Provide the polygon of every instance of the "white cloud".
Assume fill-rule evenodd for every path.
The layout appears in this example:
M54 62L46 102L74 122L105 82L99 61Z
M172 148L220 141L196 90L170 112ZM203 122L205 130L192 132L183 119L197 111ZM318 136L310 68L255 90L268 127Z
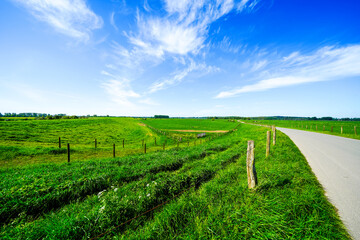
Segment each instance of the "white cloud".
M237 54L242 46L240 45L234 46L229 38L230 37L225 36L224 37L220 43L218 45L220 49L226 52Z
M148 55L162 59L165 54L186 55L190 53L196 55L204 46L210 24L230 12L234 6L233 0L219 0L207 1L193 0L175 1L165 0L165 9L167 13L165 16L142 16L138 10L137 16L137 25L138 29L137 33L130 32L125 34L132 46L131 53L142 52L138 56Z
M312 82L335 80L356 76L360 76L360 45L355 45L351 46L338 48L332 47L324 47L312 54L306 55L302 55L297 52L292 53L288 56L283 58L276 63L276 69L267 69L266 71L272 71L276 72L277 69L281 69L281 72L277 72L275 76L262 80L254 84L247 85L231 91L224 91L219 93L215 98L223 98L232 97L242 93L261 91L282 87L302 84Z
M118 31L118 27L116 25L114 17L115 17L115 12L112 12L110 15L110 23L114 28L117 32Z
M155 82L150 88L149 93L153 93L167 88L173 85L177 84L181 82L192 72L197 71L202 72L202 74L208 74L208 73L220 71L220 69L218 68L213 66L209 66L203 63L202 64L198 64L191 60L189 66L185 69L179 72L173 74L173 77L170 78L163 81Z
M253 11L255 7L258 3L258 1L256 0L241 0L237 5L236 7L238 11L238 12L247 11L249 12Z
M103 83L102 82L102 86L108 94L113 102L126 107L130 107L134 105L133 104L129 99L134 98L138 98L141 96L140 95L132 90L130 85L130 81L129 80L122 78L124 79L120 79L114 80L116 79L111 79ZM110 75L106 74L104 75L108 76Z
M266 60L263 60L256 62L253 66L251 70L254 71L256 71L262 68L268 64L268 61Z
M35 17L39 20L47 23L57 31L68 36L75 38L82 41L87 41L90 37L91 31L102 27L103 23L102 18L96 15L86 4L84 0L12 0L15 2L23 6Z

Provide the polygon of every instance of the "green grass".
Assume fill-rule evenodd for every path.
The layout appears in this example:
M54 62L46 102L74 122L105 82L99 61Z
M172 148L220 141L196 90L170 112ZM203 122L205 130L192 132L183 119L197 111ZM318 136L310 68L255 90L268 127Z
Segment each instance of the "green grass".
M174 239L248 239L350 239L331 204L327 201L323 191L303 156L287 136L278 131L277 146L271 148L271 156L265 159L265 148L266 128L241 124L236 131L196 146L142 154L112 159L97 159L67 164L47 164L1 169L0 173L2 180L0 188L1 209L4 216L0 234L0 239L88 239L98 235L180 194L167 204L126 224L105 235L104 239ZM255 190L248 190L245 164L247 140L255 140L255 153L259 184Z
M322 133L351 138L356 139L360 139L360 122L358 121L308 121L286 120L242 120L242 121L250 123L269 125L274 125L278 127L281 127L297 129ZM357 130L357 134L355 135L354 129L355 125ZM343 133L341 133L341 127L343 127ZM330 130L333 126L332 131Z
M117 156L125 156L131 154L143 152L142 139L146 143L149 151L155 151L162 148L158 145L162 145L165 141L167 145L176 144L173 140L161 135L142 125L137 119L127 118L91 118L87 119L46 120L34 120L0 121L0 167L8 167L67 161L66 149L66 144L69 143L72 150L72 161L81 161L93 158L112 157L112 145L116 143L117 149ZM63 150L57 150L59 138L60 136ZM97 139L97 149L95 149L94 139ZM122 148L122 142L125 138L125 148ZM157 146L155 146L154 138L157 138Z
M213 121L210 119L149 119L141 121L144 123L158 129L167 130L208 130L212 131L219 130L230 130L236 127L237 123L233 121L226 120L220 119L216 119Z

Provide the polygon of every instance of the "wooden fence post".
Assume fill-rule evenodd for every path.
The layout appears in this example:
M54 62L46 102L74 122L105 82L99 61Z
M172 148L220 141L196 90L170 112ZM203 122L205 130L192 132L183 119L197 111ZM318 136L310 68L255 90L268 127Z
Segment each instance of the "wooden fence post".
M272 131L273 129L273 145L277 144L276 143L276 128L274 125Z
M316 131L318 131L318 126L316 124Z
M254 142L255 141L251 140L249 141L248 142L247 153L247 157L246 161L247 169L248 187L250 189L256 187L257 183L257 176L255 167L254 148Z
M61 137L59 137L59 148L61 148Z
M113 156L115 159L115 144L113 144Z
M156 138L155 136L154 141L155 139L154 143L155 141L155 147L157 145Z
M95 139L95 150L97 147L97 139Z
M269 131L267 131L267 135L266 150L266 157L268 157L270 152L270 144L271 132Z
M331 132L333 132L333 126L331 126Z
M325 125L323 125L323 131L325 131Z
M144 152L146 155L146 142L144 145Z
M343 126L341 126L341 134L343 134Z
M356 125L355 127L354 125L354 134L357 135Z
M68 162L70 162L70 145L71 144L67 143L67 150Z

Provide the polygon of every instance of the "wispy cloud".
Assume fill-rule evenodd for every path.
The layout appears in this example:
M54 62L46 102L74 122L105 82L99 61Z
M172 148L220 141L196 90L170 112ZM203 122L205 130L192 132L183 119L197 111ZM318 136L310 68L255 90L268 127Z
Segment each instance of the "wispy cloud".
M258 1L256 0L241 0L237 5L236 7L239 12L245 11L250 12L254 10L254 9L258 3Z
M183 70L179 72L174 73L172 77L165 80L156 82L150 87L149 92L149 93L153 93L167 88L173 85L178 84L184 80L191 72L198 71L203 73L201 74L207 74L213 72L220 71L220 69L216 67L213 66L209 66L203 63L201 64L195 63L192 59L188 67Z
M141 95L137 93L132 90L130 85L130 81L128 79L122 78L124 79L114 79L106 80L108 81L102 83L102 86L110 97L112 101L122 106L129 107L134 106L134 105L130 99L137 98L141 97L139 96ZM113 75L106 72L101 72L105 75L110 77L114 77Z
M35 17L39 20L48 24L57 31L68 36L72 37L81 41L87 41L90 37L91 31L102 27L103 23L102 18L96 15L86 4L84 0L12 0L15 2L23 6Z
M129 57L148 55L158 58L164 58L164 54L185 55L190 53L196 55L204 46L210 24L228 13L234 8L234 4L233 0L199 1L194 0L176 1L165 0L164 3L166 14L162 16L148 14L144 15L138 9L137 16L137 31L133 32L125 33L132 48L129 52ZM146 1L144 5L147 11L152 12ZM140 52L142 54L136 54Z
M114 28L117 32L118 31L118 27L116 25L114 17L115 17L115 12L112 12L110 15L110 23Z
M223 98L232 97L242 93L262 91L277 88L313 82L325 81L341 79L356 76L360 76L360 45L354 45L345 47L337 48L330 46L321 48L312 54L303 55L298 52L291 53L290 55L277 60L276 63L276 69L265 69L269 72L275 72L272 77L257 82L257 83L244 86L234 90L221 92L214 98Z

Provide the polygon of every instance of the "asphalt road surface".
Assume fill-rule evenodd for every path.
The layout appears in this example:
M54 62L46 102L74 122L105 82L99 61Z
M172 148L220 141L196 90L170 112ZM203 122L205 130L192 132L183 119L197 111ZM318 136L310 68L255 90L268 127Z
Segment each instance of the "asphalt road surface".
M338 210L340 216L352 237L357 240L360 240L360 140L351 139L330 135L292 129L278 128L277 129L288 135L291 139L298 147L306 158L313 171L324 188L327 196L332 203Z

